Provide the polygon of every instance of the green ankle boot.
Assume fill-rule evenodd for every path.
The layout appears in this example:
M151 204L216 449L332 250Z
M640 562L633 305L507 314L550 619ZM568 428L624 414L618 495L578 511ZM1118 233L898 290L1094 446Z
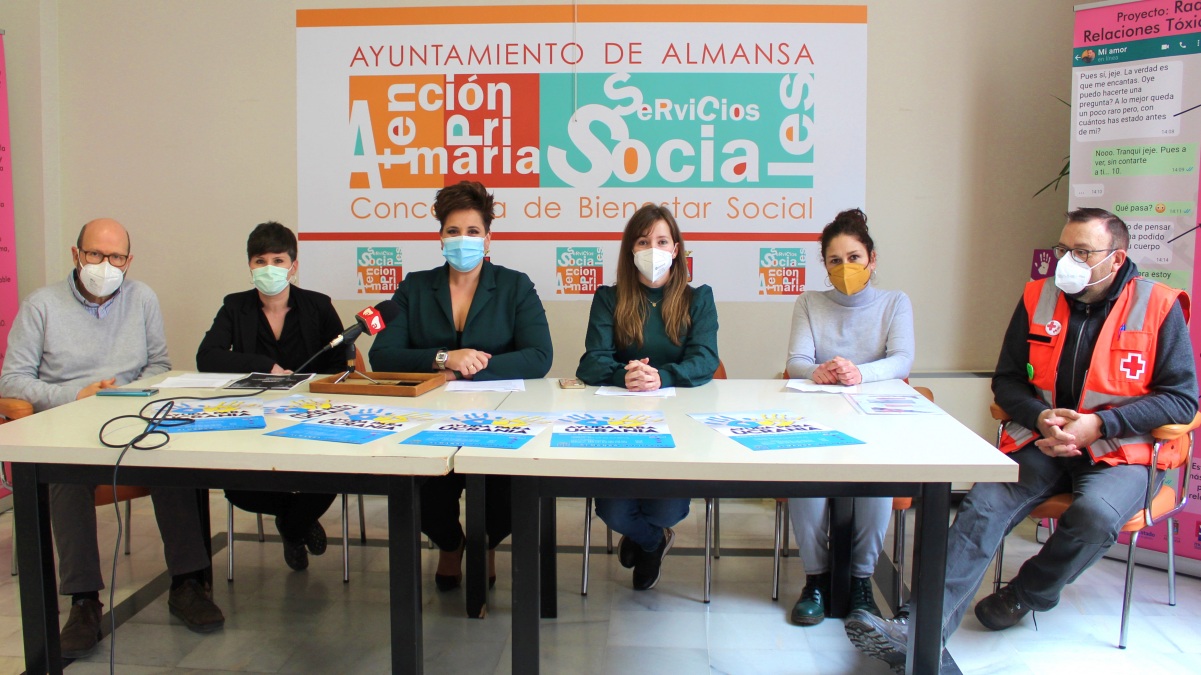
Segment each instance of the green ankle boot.
M824 620L828 607L828 598L830 590L830 577L828 573L813 575L808 575L805 586L800 597L792 609L791 616L792 623L803 626L817 625Z
M871 578L861 578L852 576L851 583L851 602L850 607L851 611L858 610L863 610L878 617L882 616L874 598L872 588L872 582Z

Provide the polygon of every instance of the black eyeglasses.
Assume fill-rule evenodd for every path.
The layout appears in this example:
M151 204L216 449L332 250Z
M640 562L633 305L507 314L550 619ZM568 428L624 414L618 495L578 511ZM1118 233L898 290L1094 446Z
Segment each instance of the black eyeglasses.
M99 264L107 259L114 267L120 267L124 265L129 258L128 254L113 253L107 254L98 251L80 250L80 255L87 264Z
M1114 248L1090 250L1077 248L1073 249L1060 245L1055 245L1051 249L1056 259L1062 259L1064 255L1070 251L1072 257L1076 262L1083 263L1087 263L1088 259L1093 253L1106 252L1110 252L1118 250Z

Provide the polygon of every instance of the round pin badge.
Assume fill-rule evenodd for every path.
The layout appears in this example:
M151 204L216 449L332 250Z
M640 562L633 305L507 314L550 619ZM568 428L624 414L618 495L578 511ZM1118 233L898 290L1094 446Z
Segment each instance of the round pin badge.
M1046 324L1045 328L1048 335L1053 336L1058 335L1062 328L1061 324L1056 320L1052 320Z

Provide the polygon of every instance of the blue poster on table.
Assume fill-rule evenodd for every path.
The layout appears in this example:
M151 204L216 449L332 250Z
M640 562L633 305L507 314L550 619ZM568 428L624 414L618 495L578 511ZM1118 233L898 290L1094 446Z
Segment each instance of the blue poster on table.
M350 444L364 444L395 433L394 431L348 427L330 426L314 423L301 423L265 434L266 436L345 443Z
M792 413L781 411L755 411L757 412L694 414L690 416L735 441L754 451L795 449L863 444L863 442L839 431L812 422Z
M468 411L452 415L400 443L408 445L426 445L456 447L462 446L504 449L517 449L549 426L550 420L540 413L484 411Z
M675 443L662 414L658 412L598 411L564 413L554 422L550 447L581 448L674 448Z
M264 404L264 414L269 417L276 417L304 422L358 409L361 405L308 395L292 395L287 397L270 401Z
M355 405L350 408L264 435L357 444L362 444L444 417L444 412L406 408Z
M190 420L192 423L163 425L160 429L173 433L252 429L261 429L266 427L262 400L255 398L223 398L219 399L192 401L176 400L167 417L168 420Z

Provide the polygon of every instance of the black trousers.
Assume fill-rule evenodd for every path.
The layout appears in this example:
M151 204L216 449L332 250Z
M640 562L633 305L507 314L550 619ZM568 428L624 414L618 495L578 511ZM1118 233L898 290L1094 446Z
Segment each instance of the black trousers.
M273 515L277 517L277 523L282 536L289 539L302 539L313 525L328 509L338 495L319 493L299 493L241 490L226 490L225 495L232 504L249 512Z
M421 484L420 493L422 530L441 551L457 551L463 541L464 535L460 522L460 506L459 501L466 484L466 477L452 472L444 476L429 477ZM511 534L511 479L507 476L489 476L485 477L486 530L489 549L493 549Z

